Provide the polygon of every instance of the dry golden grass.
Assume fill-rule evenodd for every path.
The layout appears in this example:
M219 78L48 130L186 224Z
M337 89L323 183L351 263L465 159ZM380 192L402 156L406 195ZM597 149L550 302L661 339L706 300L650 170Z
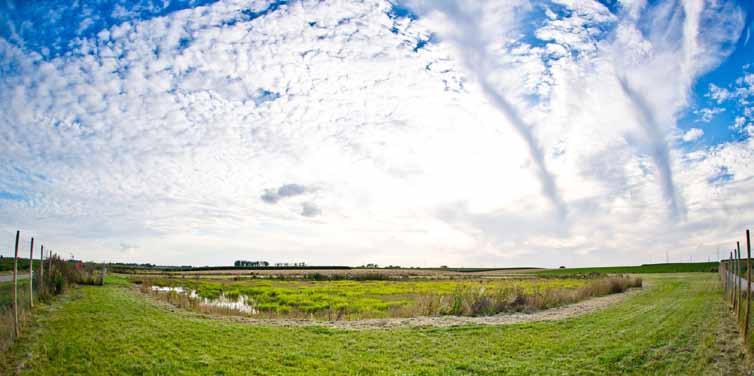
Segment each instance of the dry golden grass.
M642 286L642 278L627 276L612 276L593 280L577 289L561 288L554 288L531 291L526 290L516 286L497 289L487 289L481 286L463 286L457 289L451 294L426 294L418 297L416 305L410 306L415 316L440 316L444 315L477 316L491 315L503 312L529 312L552 308L581 301L589 298L624 292L630 288Z

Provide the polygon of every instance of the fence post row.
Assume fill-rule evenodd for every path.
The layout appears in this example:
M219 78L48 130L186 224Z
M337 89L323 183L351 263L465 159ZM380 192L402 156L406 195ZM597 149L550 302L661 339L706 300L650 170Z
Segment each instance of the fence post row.
M20 337L21 333L19 314L19 257L20 230L16 231L14 252L12 282L12 292L13 326L14 339ZM45 258L44 245L40 245L38 286L37 284L38 293L38 297L44 296L45 286L44 280L45 260L47 264L48 275L52 275L53 268L52 259L52 251L48 249L46 261ZM34 292L34 269L33 265L34 259L34 239L32 236L30 240L29 267L29 276L28 280L29 288L29 308L33 308Z
M751 245L750 230L746 228L746 253L745 266L741 246L741 242L737 241L736 246L730 254L728 260L720 260L718 269L721 275L723 291L726 299L729 299L730 304L735 313L738 324L743 326L742 331L744 342L748 347L751 342L749 331L750 330L752 295L752 264Z

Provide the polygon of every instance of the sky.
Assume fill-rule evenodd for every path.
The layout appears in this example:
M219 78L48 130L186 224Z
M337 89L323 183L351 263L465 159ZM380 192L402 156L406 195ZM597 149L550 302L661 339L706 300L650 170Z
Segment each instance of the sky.
M58 1L6 1L0 5L0 236L0 254L10 255L16 230L65 256L89 260L184 265L227 265L238 259L323 265L482 266L579 266L715 260L728 254L754 220L754 5L749 0L575 0L482 2L442 0L286 1Z

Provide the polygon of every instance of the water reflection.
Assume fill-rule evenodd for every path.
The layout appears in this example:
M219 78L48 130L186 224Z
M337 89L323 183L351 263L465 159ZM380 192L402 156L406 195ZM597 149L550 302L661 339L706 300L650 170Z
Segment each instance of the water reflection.
M254 307L256 302L244 295L241 295L236 298L227 297L225 294L221 294L217 299L212 299L199 296L195 290L177 286L178 287L162 286L151 286L152 292L167 293L173 292L184 295L203 306L220 308L239 312L251 315L255 315L259 311Z

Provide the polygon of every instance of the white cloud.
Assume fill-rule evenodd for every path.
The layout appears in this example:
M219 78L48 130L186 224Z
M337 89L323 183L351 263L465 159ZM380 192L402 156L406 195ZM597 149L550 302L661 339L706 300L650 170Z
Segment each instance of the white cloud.
M710 85L709 90L706 96L715 100L720 104L724 103L730 105L734 108L737 115L731 128L745 135L749 133L745 124L754 122L754 74L745 72L726 88L720 88L714 85ZM702 110L703 119L710 119L715 113L707 113ZM743 67L744 70L750 69L748 64ZM723 112L724 108L719 108L717 112Z
M686 142L691 142L697 140L703 136L704 135L704 131L698 128L691 128L683 134L682 139Z
M694 112L696 113L694 114L700 115L702 123L703 122L710 122L716 115L726 111L725 108L703 108Z
M695 252L695 259L705 256L753 218L740 208L749 206L752 146L748 140L688 152L665 140L677 133L676 114L686 106L689 87L700 74L712 68L726 54L725 39L735 37L738 13L733 8L703 9L690 5L676 10L695 15L688 20L675 18L672 5L626 4L626 12L615 15L597 2L562 2L571 12L555 13L532 31L526 18L534 8L524 2L485 5L477 34L458 39L456 28L465 24L433 16L395 20L388 18L389 2L294 2L250 21L240 12L248 5L226 1L146 20L126 22L81 41L76 53L49 59L0 39L1 72L18 71L0 77L0 190L25 195L26 201L0 201L0 229L9 234L19 227L91 259L118 259L165 264L226 264L250 254L272 261L304 260L309 263L436 265L569 265L660 261L669 247L673 256ZM621 74L642 96L656 124L649 132L621 85ZM687 211L686 221L669 218L664 179L675 185ZM558 199L569 209L565 222L549 215ZM514 109L520 119L500 110L497 94ZM547 201L541 193L549 178L557 188ZM724 166L732 178L709 183ZM416 52L417 40L438 36ZM481 43L459 50L457 40ZM523 35L547 39L540 46ZM259 11L267 4L255 1L250 7ZM692 129L682 139L702 136ZM475 62L472 51L489 60ZM663 179L662 168L675 174ZM474 64L489 64L474 72ZM667 155L658 160L658 147Z
M709 84L709 93L706 95L716 101L719 104L724 102L731 97L731 93L727 89L719 87L713 84Z

